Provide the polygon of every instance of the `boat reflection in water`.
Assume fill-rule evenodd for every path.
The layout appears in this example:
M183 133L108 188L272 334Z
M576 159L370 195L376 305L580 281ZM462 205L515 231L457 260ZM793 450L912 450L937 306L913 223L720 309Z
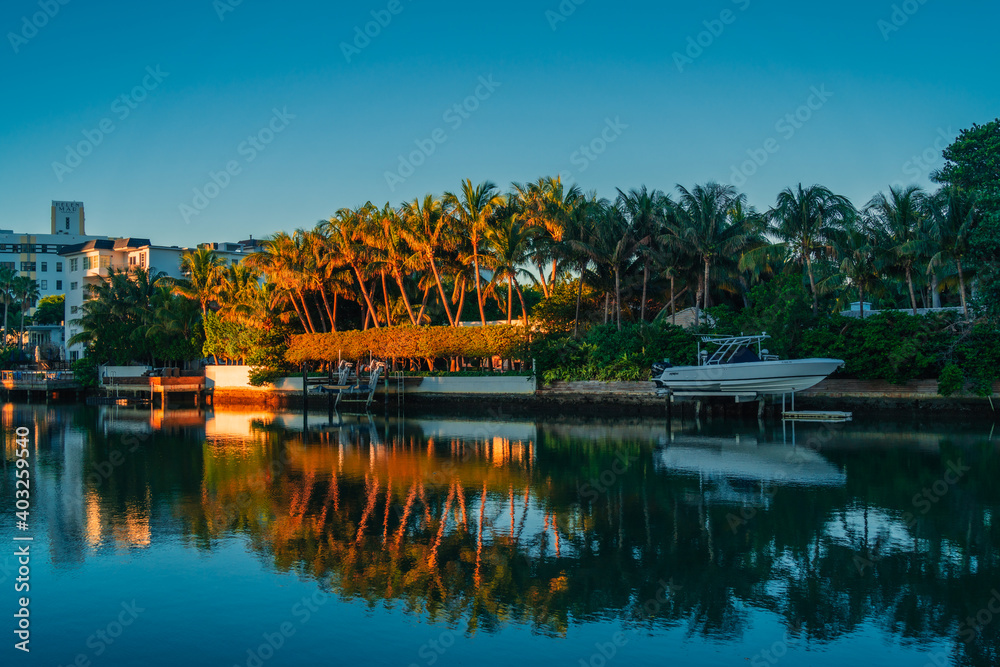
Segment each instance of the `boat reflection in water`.
M964 622L986 605L1000 577L993 517L1000 505L1000 463L988 430L945 425L913 431L882 424L801 425L795 446L776 431L714 423L702 429L657 421L577 422L368 418L220 411L200 417L117 408L52 410L18 407L17 423L32 422L39 435L39 496L50 535L44 546L57 566L100 572L122 552L172 555L171 574L140 558L119 571L163 609L186 607L175 574L213 589L220 608L194 619L162 613L161 623L213 623L223 608L241 630L213 635L212 658L242 664L246 643L281 621L288 608L283 573L294 574L304 587L336 593L336 609L296 636L297 651L324 651L332 632L342 637L341 658L411 664L429 633L427 623L453 629L459 645L441 664L472 657L484 664L506 664L492 638L574 665L594 652L594 643L620 629L633 633L621 659L627 665L683 655L700 665L719 653L741 664L789 632L797 638L786 664L815 664L815 658L922 665L937 651L959 664L992 665L1000 645L1000 627L988 625L968 639ZM66 619L86 613L90 594L83 580L65 577L59 581ZM925 504L916 500L958 462L968 471ZM223 576L247 549L261 568ZM92 475L117 449L123 456L103 477ZM131 600L133 588L113 581L113 596ZM342 626L356 604L369 621ZM187 562L188 550L204 554Z

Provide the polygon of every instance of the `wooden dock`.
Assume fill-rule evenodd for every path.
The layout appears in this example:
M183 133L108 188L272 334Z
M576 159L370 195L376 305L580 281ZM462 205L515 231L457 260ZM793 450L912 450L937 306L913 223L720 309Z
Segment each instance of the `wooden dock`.
M211 392L206 389L206 378L202 375L197 376L159 377L107 378L102 387L106 398L114 400L130 398L137 399L141 402L155 403L157 396L161 407L166 407L172 395L179 396L189 395L193 396L195 405L199 406L204 402L211 403Z
M58 399L61 393L71 393L75 394L83 390L82 385L76 380L73 371L0 371L0 384L8 395L12 392L25 392L30 399L32 394L44 394L46 401L50 398Z

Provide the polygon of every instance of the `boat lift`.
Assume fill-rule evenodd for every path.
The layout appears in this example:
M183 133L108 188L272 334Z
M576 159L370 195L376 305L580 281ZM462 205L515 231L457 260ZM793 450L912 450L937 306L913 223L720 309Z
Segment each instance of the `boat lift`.
M682 390L658 389L656 394L668 398L668 411L678 399L696 399L696 412L701 413L701 399L713 397L733 398L736 403L757 401L759 405L758 417L763 416L764 402L767 396L781 396L781 415L783 421L813 421L836 422L850 421L853 416L851 412L834 411L795 411L795 390L788 386L787 391L778 390L765 392L749 391L722 392L717 384L714 390L710 387L698 390ZM765 331L758 335L747 335L731 336L715 334L703 334L698 336L697 358L698 366L716 366L730 362L743 350L756 346L758 360L764 361L778 361L779 357L762 348L762 342L770 337ZM715 345L715 350L711 352L702 349L702 344ZM791 410L786 410L786 401L790 398Z
M312 379L308 377L308 366L303 366L303 380L304 394L307 398L312 384L312 390L329 395L332 400L331 408L339 408L341 403L363 403L366 411L371 406L378 383L385 369L384 362L374 361L370 364L368 376L365 380L362 373L353 374L353 365L345 361L341 361L336 371L336 379L332 370L329 378Z

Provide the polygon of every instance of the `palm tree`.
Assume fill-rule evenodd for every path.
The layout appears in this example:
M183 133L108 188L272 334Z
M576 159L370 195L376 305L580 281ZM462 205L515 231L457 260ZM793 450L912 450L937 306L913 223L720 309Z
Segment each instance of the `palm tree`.
M12 291L16 274L13 269L5 266L0 267L0 297L3 301L4 309L3 332L3 348L7 348L8 338L8 329L7 325L8 317L8 310L13 297Z
M856 222L831 235L834 243L836 255L840 261L840 270L858 290L861 307L861 318L864 318L865 293L871 293L882 282L880 268L884 262L884 254L887 243L884 232L870 219L860 219Z
M512 323L512 295L516 290L520 303L524 322L527 326L528 316L523 295L517 279L519 275L531 276L529 272L523 268L523 264L527 261L532 239L541 232L538 228L525 224L515 212L509 212L497 219L496 224L488 229L485 234L486 248L492 255L489 261L490 267L493 271L490 287L505 281L507 285L507 325Z
M568 188L563 183L560 176L540 178L531 184L512 183L512 191L525 224L544 230L544 234L535 235L531 254L538 273L544 296L549 297L551 287L557 279L559 261L564 258L563 241L575 208L583 201L583 194L579 186L574 185ZM551 261L551 272L547 278L544 264Z
M197 340L201 337L202 323L206 311L200 311L196 302L177 294L167 284L158 284L150 302L152 315L145 330L145 335L149 340L154 356L158 356L165 361L185 361L195 358L200 358L202 346Z
M771 233L775 234L792 252L794 257L806 267L813 299L813 315L818 314L818 297L813 261L814 257L829 254L831 249L830 238L832 232L850 223L856 212L853 206L847 198L834 193L823 186L815 185L805 188L800 183L796 189L788 188L780 193L775 206L769 213L772 224Z
M258 305L256 292L260 290L260 272L245 262L235 262L225 267L220 276L220 284L218 292L218 299L220 306L219 314L223 319L235 322L259 324L263 320L264 312L254 312L253 307ZM264 306L262 310L266 311L268 307Z
M474 187L470 179L463 181L459 195L449 192L444 193L444 202L454 210L454 215L463 234L467 235L470 246L474 269L474 277L481 320L484 327L486 323L480 271L480 256L484 234L490 225L493 212L505 204L495 184L487 180Z
M568 221L564 243L566 247L565 254L574 263L579 275L574 322L574 337L578 337L581 305L584 286L588 273L588 268L596 254L592 243L596 234L599 215L608 204L607 200L598 200L595 192L582 197L574 208Z
M147 332L154 319L155 297L167 274L161 273L152 274L144 268L121 270L109 268L108 277L96 285L88 285L86 289L89 297L83 304L81 317L71 322L81 327L81 331L67 341L68 345L85 344L98 356L101 362L110 361L117 364L126 364L132 361L143 359L154 361L155 352L148 339Z
M20 304L21 310L18 349L23 352L24 321L27 310L32 307L40 296L38 284L35 280L25 276L19 276L14 278L12 285L12 290L15 300Z
M184 276L181 280L176 281L175 291L188 298L199 301L203 315L207 313L208 304L217 297L222 277L222 268L226 262L212 249L203 246L191 251L185 252L181 258L181 271Z
M349 267L353 273L375 328L380 328L378 316L365 281L369 276L369 265L370 251L362 241L364 229L369 226L367 220L371 213L371 206L367 204L356 209L341 209L329 220L321 224L322 230L330 242L329 252L339 256L344 265ZM368 316L363 323L366 329Z
M638 241L634 234L629 221L618 207L613 204L605 202L597 211L593 232L585 247L591 259L599 270L603 268L612 279L615 296L614 318L617 323L617 328L621 330L622 275L627 272L637 255ZM608 292L605 291L606 315L607 311Z
M667 196L659 190L649 191L644 184L638 189L633 189L626 193L619 189L617 204L629 221L633 233L637 241L637 250L640 255L643 268L642 291L640 314L640 322L646 322L647 294L651 269L657 259L660 250L658 240L663 237L666 220L666 212L672 205Z
M934 196L931 204L932 228L939 250L932 259L932 264L939 266L946 261L954 261L958 274L960 299L964 315L968 320L969 314L965 291L965 278L963 261L969 249L970 239L979 221L976 196L956 186L949 185L943 188Z
M398 287L407 314L412 324L417 325L418 321L407 293L404 277L419 267L420 256L412 252L408 247L404 236L401 232L405 221L397 211L387 203L381 210L377 211L369 218L371 225L366 234L368 245L375 250L374 264L382 268L383 286L385 273L391 274Z
M744 216L739 223L732 220L732 212L745 203L745 195L739 194L733 186L711 182L703 186L697 185L690 191L679 185L680 197L675 208L678 225L675 245L679 244L698 258L703 267L703 276L700 280L704 309L710 306L711 270L713 263L723 258L731 260L739 255L753 235L753 230ZM696 298L696 322L698 317Z
M918 186L903 187L891 187L888 196L880 192L869 202L865 209L883 229L888 239L890 246L888 250L891 265L904 274L910 297L912 314L917 315L917 304L912 275L922 240L920 235L927 207L925 192Z
M417 199L405 205L401 214L405 224L401 226L400 233L409 245L422 256L425 263L431 269L448 322L452 327L457 324L449 306L449 301L445 293L437 263L437 253L449 246L448 224L451 220L448 212L440 200L428 193L422 203Z
M276 296L279 302L286 302L292 305L305 331L311 333L316 332L303 291L304 284L303 263L306 259L303 232L297 230L293 236L285 232L278 232L263 243L263 251L249 255L245 261L253 268L261 270L278 288Z

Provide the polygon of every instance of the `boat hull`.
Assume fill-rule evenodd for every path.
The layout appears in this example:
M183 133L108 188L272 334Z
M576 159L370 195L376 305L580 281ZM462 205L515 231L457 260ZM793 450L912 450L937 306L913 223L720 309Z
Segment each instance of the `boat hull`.
M692 391L714 393L787 393L803 391L816 385L845 363L840 359L801 359L698 366L672 367L665 369L660 377L654 379L658 388L675 392Z

